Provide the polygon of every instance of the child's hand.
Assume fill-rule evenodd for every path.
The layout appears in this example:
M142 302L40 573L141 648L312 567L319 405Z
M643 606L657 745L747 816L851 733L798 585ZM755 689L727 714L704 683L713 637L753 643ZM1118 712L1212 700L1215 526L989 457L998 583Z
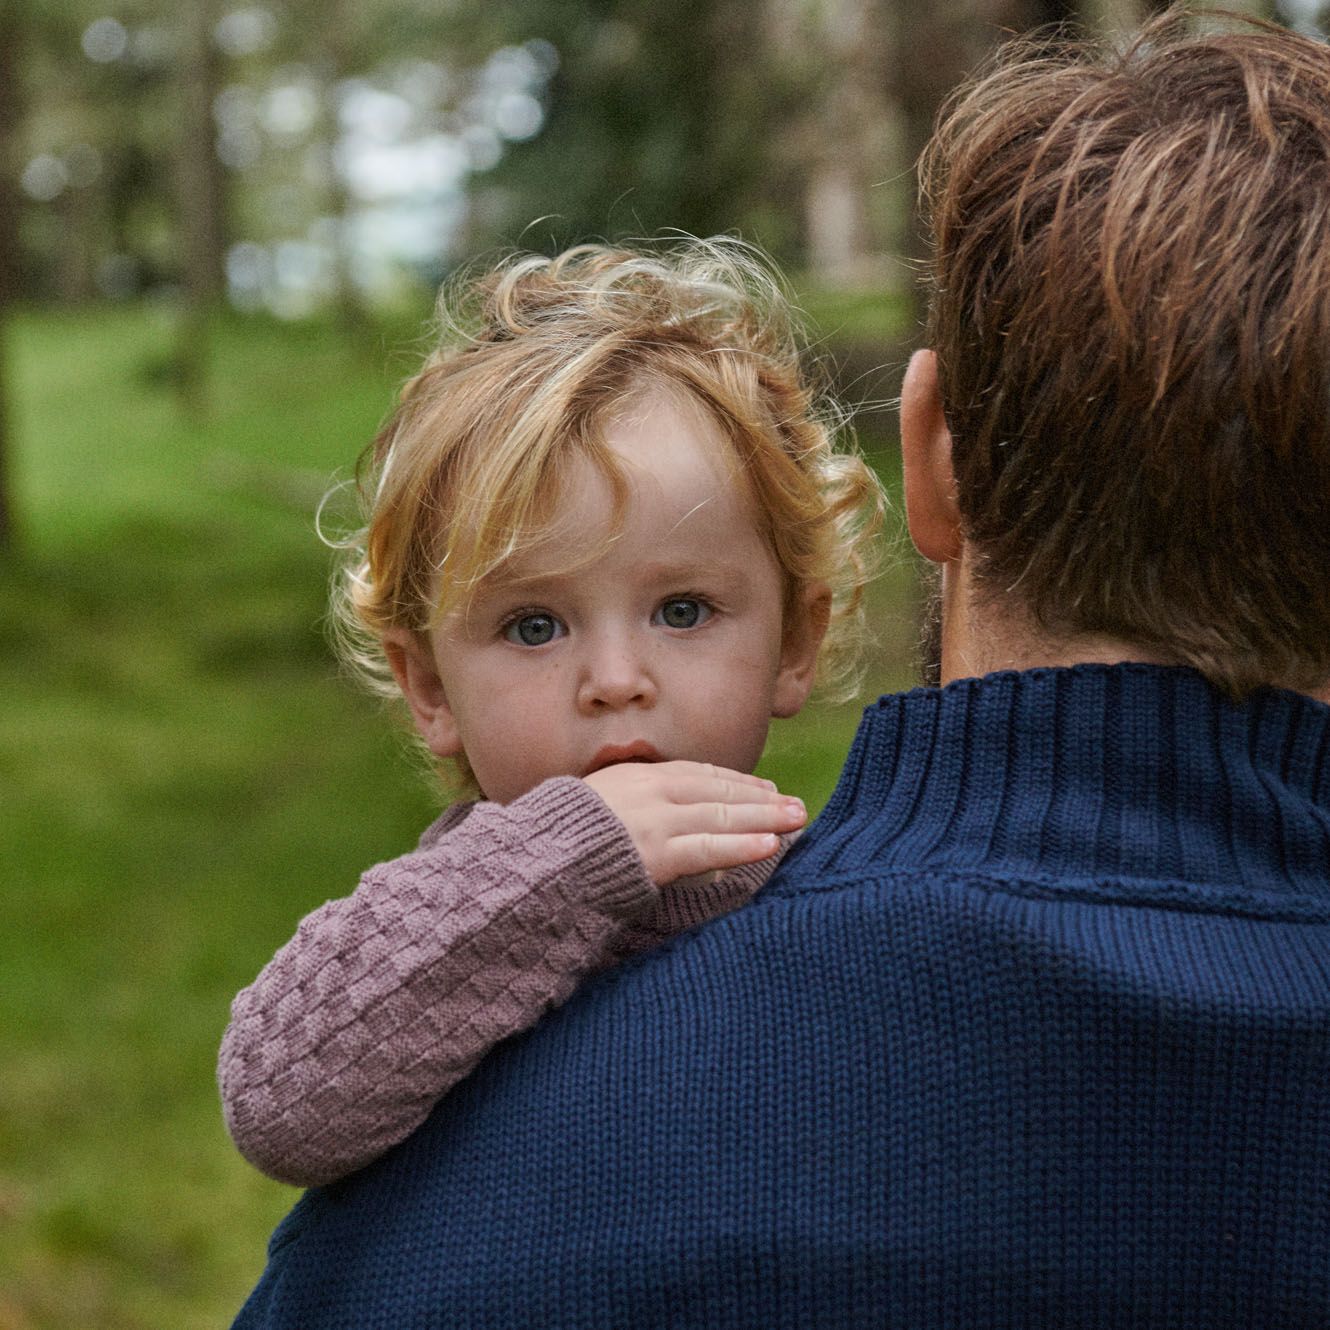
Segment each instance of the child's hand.
M801 800L781 794L772 782L736 771L697 762L673 761L660 763L620 763L595 772L585 778L627 828L651 878L660 886L681 877L732 867L770 857L779 847L779 835L802 827L808 817Z

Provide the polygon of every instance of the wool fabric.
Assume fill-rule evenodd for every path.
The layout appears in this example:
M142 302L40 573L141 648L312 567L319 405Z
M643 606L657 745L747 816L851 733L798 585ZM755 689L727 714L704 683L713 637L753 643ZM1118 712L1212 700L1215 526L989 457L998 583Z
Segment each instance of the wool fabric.
M273 1235L267 1268L235 1326L375 1330L505 1327L896 1327L944 1330L1300 1330L1330 1326L1330 707L1272 689L1234 705L1189 670L1124 664L1002 674L882 699L866 715L833 799L751 904L598 978L534 1029L503 1045L402 1144L361 1174L306 1194Z

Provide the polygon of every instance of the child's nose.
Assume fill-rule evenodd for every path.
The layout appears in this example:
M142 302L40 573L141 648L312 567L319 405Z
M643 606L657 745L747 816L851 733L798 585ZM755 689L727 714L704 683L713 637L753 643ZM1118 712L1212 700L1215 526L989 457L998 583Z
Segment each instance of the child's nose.
M589 713L632 706L647 707L653 705L656 699L656 686L646 661L625 643L604 644L588 660L579 683L577 702L580 710Z

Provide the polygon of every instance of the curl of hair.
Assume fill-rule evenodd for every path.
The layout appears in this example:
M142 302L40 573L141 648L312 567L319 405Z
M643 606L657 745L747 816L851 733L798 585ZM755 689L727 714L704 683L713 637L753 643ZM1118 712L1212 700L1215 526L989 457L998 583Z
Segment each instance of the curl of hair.
M601 434L614 413L653 387L682 392L706 409L729 443L737 473L749 488L757 521L784 573L788 610L804 587L820 580L832 587L832 617L819 665L818 694L830 698L848 697L857 685L864 641L863 588L877 570L876 535L885 505L879 481L854 448L843 413L807 380L800 329L778 277L757 252L736 239L687 239L647 248L582 245L556 256L515 255L481 276L465 274L445 286L438 299L436 342L357 468L363 523L346 541L332 599L334 636L344 663L375 692L397 695L380 643L389 627L426 631L453 608L464 607L481 582L538 539L555 516L569 465L587 456L606 474L621 518L627 484Z

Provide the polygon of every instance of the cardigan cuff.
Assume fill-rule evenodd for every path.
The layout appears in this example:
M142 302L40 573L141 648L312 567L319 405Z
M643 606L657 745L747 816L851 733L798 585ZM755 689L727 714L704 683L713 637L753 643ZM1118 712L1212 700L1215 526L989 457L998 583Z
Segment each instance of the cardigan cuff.
M578 882L577 896L591 907L615 919L628 919L653 906L659 895L659 889L650 877L626 827L595 790L582 779L562 775L545 781L507 806L524 839L546 838L569 854L568 872L575 872Z

